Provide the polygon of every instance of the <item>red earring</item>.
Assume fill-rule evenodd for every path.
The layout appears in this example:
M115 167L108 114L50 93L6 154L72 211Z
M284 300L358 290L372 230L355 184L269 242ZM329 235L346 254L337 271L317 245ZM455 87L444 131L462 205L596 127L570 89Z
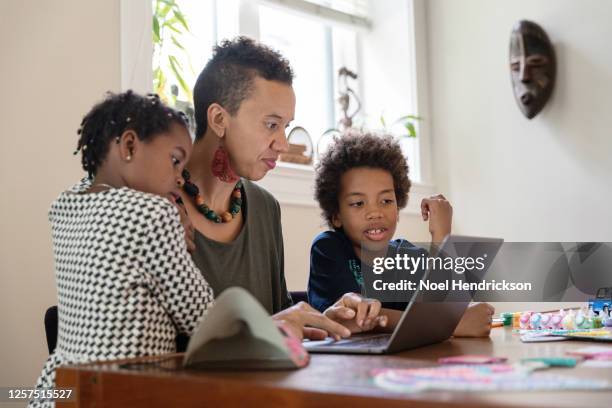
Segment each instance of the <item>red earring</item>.
M224 182L230 183L234 183L240 180L238 176L231 167L228 152L221 146L215 151L212 163L212 172L215 177Z

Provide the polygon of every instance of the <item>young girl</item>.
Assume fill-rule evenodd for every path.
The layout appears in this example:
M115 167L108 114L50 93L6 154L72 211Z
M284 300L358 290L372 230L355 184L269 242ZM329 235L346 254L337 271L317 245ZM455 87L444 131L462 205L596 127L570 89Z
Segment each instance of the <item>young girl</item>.
M393 240L399 218L399 210L406 205L410 186L408 175L408 166L399 146L391 136L381 136L358 132L349 132L336 140L322 158L317 169L315 186L316 198L331 229L318 235L312 243L308 297L312 306L356 332L368 330L379 325L393 330L406 306L404 302L384 304L382 311L380 302L373 300L369 306L363 305L358 309L356 315L346 313L347 323L343 322L335 310L346 310L342 304L351 302L350 292L361 293L363 288L362 262L370 263L364 253L404 253L415 259L426 253L424 249L418 247L403 239ZM428 221L433 243L440 244L451 231L452 207L441 194L422 201L421 208L424 221ZM484 303L480 303L467 309L454 334L458 336L488 336L494 307Z
M184 115L162 104L156 95L143 97L129 91L121 94L111 94L88 113L82 121L77 149L82 155L82 165L89 177L62 194L52 203L49 215L51 221L57 286L59 323L57 347L47 360L36 388L54 388L55 370L60 365L174 352L176 332L191 334L214 300L212 291L188 253L184 230L174 203L183 180L180 175L193 148ZM33 400L31 406L52 405L51 401Z

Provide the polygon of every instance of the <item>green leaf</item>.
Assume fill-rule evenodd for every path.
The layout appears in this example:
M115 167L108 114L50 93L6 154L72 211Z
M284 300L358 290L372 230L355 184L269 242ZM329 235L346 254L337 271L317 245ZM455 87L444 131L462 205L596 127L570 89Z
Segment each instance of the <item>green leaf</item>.
M175 17L174 17L164 20L163 24L161 25L166 26L172 25L173 26L175 25L173 24L179 23L179 20Z
M159 21L157 17L158 16L153 15L153 24L152 22L153 28L153 39L154 43L159 43L161 42L160 33L160 28Z
M384 129L385 128L386 130L386 122L384 118L385 117L381 115L380 117L380 121Z
M162 24L162 28L163 27L167 28L173 31L178 34L183 34L183 32L181 31L172 24L168 24L168 22L166 22Z
M169 12L172 8L173 6L169 4L166 4L162 9L155 13L161 20L165 19Z
M189 68L190 71L192 75L195 75L196 73L193 66L190 58L188 54L186 54L188 64Z
M169 60L170 66L179 84L187 96L190 103L192 100L192 93L190 88L185 81L182 76L181 72L180 65L174 56L169 56Z
M171 55L168 57L170 64L176 66L182 73L182 66L175 56Z
M164 91L165 85L167 81L165 76L163 72L163 70L159 69L157 73L157 75L154 82L155 91L160 97L160 98L164 99L165 93Z
M404 125L406 128L408 132L408 136L412 138L416 138L416 130L414 124L411 122L406 122Z
M399 118L394 122L393 126L401 124L406 130L408 132L407 137L416 138L417 134L415 124L415 122L422 120L422 118L418 116L414 115L406 115Z
M184 47L179 42L173 34L171 37L171 40L175 46L184 51L186 51Z
M164 75L162 70L158 68L156 72L155 79L156 84L155 88L156 90L161 87L163 86L164 79Z
M174 14L174 15L183 26L187 32L189 32L189 28L185 18L184 16L178 7L178 6L173 10Z

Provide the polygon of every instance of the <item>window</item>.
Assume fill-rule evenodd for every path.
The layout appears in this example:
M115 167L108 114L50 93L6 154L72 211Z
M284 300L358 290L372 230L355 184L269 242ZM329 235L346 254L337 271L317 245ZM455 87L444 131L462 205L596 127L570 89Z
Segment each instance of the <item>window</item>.
M295 73L294 88L297 96L296 115L292 125L303 127L309 132L316 150L318 139L325 130L338 127L338 121L342 116L337 100L339 91L338 70L345 66L359 75L358 79L349 83L361 100L362 107L353 124L379 130L383 127L396 134L407 133L405 127L395 121L402 116L419 114L425 118L416 124L418 137L399 139L411 167L411 178L415 185L431 182L428 169L429 146L426 95L422 84L427 84L425 60L416 65L417 45L424 49L423 7L422 0L242 0L122 0L122 71L123 87L150 92L153 84L159 88L160 82L156 68L163 70L166 82L162 88L169 103L187 111L192 101L190 91L201 69L210 57L213 45L223 39L243 35L253 37L279 51L290 61ZM147 22L135 20L161 11L168 12L158 23L164 49L149 57L149 73L136 74L146 67L146 47L133 50L135 43L145 43ZM280 165L274 174L285 172L292 177L300 171L309 171L305 167ZM173 6L179 10L180 16L173 15ZM420 74L418 85L416 79L417 67ZM156 28L149 26L149 33Z
M294 125L304 127L311 136L314 146L318 145L319 137L328 129L336 127L340 116L339 107L336 101L338 89L337 71L344 66L357 73L357 35L355 31L341 27L337 27L325 22L307 17L278 8L263 6L259 7L259 27L260 41L278 50L289 60L295 73L294 88L297 98Z

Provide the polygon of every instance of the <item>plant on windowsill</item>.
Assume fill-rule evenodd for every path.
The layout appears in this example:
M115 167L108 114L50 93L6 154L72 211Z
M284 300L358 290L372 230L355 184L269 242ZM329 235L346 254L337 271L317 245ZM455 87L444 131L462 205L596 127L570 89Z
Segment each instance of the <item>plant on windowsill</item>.
M412 138L417 138L416 122L422 120L422 118L418 116L414 115L404 115L397 119L388 128L385 118L381 114L380 121L382 125L385 132L391 134L396 137L401 138L405 137ZM395 130L398 126L406 130L407 133L405 133Z
M153 55L153 80L154 90L164 102L183 110L191 105L193 100L191 88L184 79L185 66L186 64L193 74L193 68L189 56L181 42L184 36L191 34L187 20L175 0L153 0L153 22L152 20L154 50ZM179 88L184 94L184 100L178 100Z
M368 128L366 118L358 114L361 109L361 102L356 92L348 84L349 80L356 80L359 75L345 67L341 67L338 72L338 81L340 89L338 100L342 117L338 123L338 127L326 130L321 136L317 144L317 157L320 157L334 137L351 128L362 130ZM392 122L391 126L387 126L387 121L382 113L378 118L383 129L374 129L393 136L399 139L408 138L417 138L417 133L416 122L423 119L415 115L404 115ZM357 106L351 110L350 107L353 105Z

